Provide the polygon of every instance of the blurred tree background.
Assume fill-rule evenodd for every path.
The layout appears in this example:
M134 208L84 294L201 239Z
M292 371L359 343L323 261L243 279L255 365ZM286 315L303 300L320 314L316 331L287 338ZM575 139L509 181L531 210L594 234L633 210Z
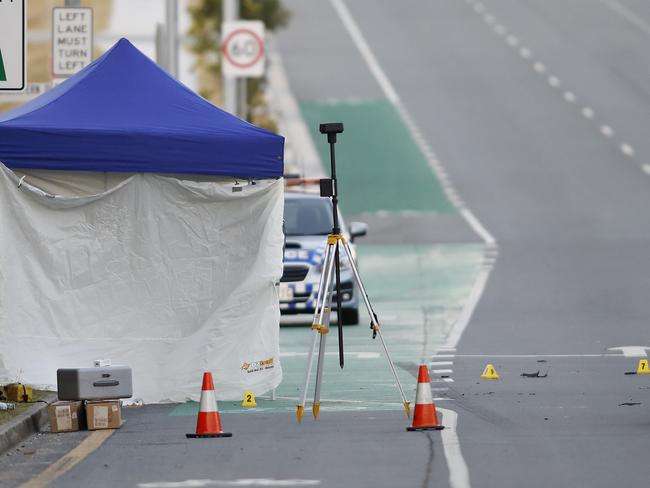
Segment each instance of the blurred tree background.
M197 56L197 67L201 95L216 104L223 106L223 96L221 70L220 40L223 6L223 0L194 0L190 8L192 23L190 31L192 50ZM239 0L240 7L239 18L243 20L260 20L264 22L267 30L274 31L287 25L290 18L290 13L282 4L281 0ZM257 125L276 131L277 127L268 114L264 100L263 93L265 78L257 79L247 78L247 111L244 118Z

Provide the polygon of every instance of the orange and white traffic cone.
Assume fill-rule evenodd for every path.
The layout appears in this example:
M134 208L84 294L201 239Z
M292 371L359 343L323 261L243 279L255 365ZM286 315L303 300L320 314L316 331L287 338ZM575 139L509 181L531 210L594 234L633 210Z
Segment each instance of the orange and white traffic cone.
M200 403L200 407L197 420L196 434L186 434L187 439L188 438L232 437L232 433L223 433L220 415L215 395L212 374L209 372L204 372Z
M433 400L428 369L427 365L420 365L419 369L417 390L416 391L416 401L412 425L413 426L407 427L407 431L430 430L441 430L445 428L438 422L437 414Z

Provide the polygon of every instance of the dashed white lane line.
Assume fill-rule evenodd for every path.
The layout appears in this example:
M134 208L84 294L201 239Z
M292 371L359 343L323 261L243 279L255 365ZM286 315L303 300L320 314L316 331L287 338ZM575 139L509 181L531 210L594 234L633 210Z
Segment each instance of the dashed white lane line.
M614 131L613 130L610 126L606 125L602 125L600 128L601 133L605 136L607 137L611 137L614 135Z
M453 373L453 370L451 369L433 369L431 372L434 374L449 374Z
M567 101L569 103L574 103L577 101L577 97L571 92L570 91L566 91L563 95L566 102Z
M575 358L596 357L600 358L605 357L621 357L615 354L592 353L594 354L587 353L585 354L467 354L457 356L460 358L496 358L500 359L521 358Z
M514 35L508 33L508 29L502 24L497 23L497 17L490 12L483 4L474 0L466 0L466 3L482 16L484 21L488 24L493 25L494 32L501 36L505 36L505 42L510 46L518 49L519 54L523 59L531 61L534 71L541 75L546 75L549 70L544 63L534 60L530 48L523 46L519 47L521 41ZM605 5L650 35L650 25L632 11L615 0L599 0ZM633 147L627 143L620 143L619 148L624 155L630 158L635 158L636 153ZM598 127L601 134L607 138L614 138L615 130L609 125L603 124ZM581 112L582 116L588 120L594 120L596 113L591 107L582 107ZM560 79L552 74L548 74L547 81L552 88L558 88L562 85ZM572 91L564 91L562 95L565 102L573 104L578 100L576 96ZM639 168L648 175L648 165L642 163Z
M613 11L644 32L650 35L650 26L647 22L634 12L617 1L615 0L601 0L601 2Z
M368 67L378 83L387 99L391 102L402 119L407 128L414 138L418 147L425 156L431 168L438 178L442 180L446 173L430 148L421 131L402 102L390 80L382 68L360 29L343 0L330 0L333 7ZM456 207L463 218L474 231L489 245L495 245L494 239L464 203L450 183L441 182L445 194Z
M626 143L622 143L624 144L621 144L620 149L623 153L624 154L629 157L634 157L635 155L635 151L632 146Z
M453 365L453 361L436 361L434 362L429 362L429 365L430 367L447 366Z
M507 31L505 27L501 24L499 24L494 27L494 31L499 35L501 36L505 35Z

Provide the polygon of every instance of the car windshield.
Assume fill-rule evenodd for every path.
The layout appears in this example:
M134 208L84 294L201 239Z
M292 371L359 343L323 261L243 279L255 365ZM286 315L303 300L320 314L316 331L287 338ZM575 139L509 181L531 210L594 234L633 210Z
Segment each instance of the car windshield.
M332 229L332 209L330 201L324 198L320 199L316 198L297 198L295 199L286 199L284 211L284 225L285 235L290 236L313 235L326 235L330 233Z

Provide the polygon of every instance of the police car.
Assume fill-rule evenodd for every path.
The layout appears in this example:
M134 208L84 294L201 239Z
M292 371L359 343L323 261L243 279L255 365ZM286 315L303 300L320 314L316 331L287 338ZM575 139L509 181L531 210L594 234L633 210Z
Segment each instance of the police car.
M284 258L284 272L279 286L280 308L282 314L313 314L316 300L326 244L326 236L332 231L332 204L330 199L306 192L285 191L284 220L285 243ZM359 301L352 271L344 249L340 248L342 316L342 324L357 324L359 319ZM340 216L340 222L342 233L348 241L356 259L356 255L353 243L355 239L367 234L367 227L365 223L353 222L348 229ZM336 291L331 304L336 308Z

